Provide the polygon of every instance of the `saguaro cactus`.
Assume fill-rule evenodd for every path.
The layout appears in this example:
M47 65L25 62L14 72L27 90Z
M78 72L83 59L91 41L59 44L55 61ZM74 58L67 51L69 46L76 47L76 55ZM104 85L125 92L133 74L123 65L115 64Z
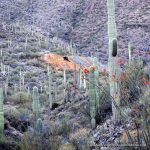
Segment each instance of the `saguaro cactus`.
M4 129L4 117L3 106L3 102L4 98L3 97L3 90L4 89L0 88L0 137L3 133Z
M51 83L52 85L52 79L50 69L48 69L48 79L49 89L49 93L48 104L51 110L52 107L52 93L51 95L52 88Z
M64 83L64 87L66 84L66 64L65 63L63 67L63 71Z
M28 38L26 35L25 40L25 52L27 50Z
M95 128L96 126L96 122L95 118L96 114L96 96L95 83L95 79L94 70L90 69L89 78L89 91L88 89L90 104L89 102L90 110L91 122L92 128Z
M78 84L80 89L82 86L82 79L81 81L82 76L82 72L81 63L80 66L78 74Z
M129 66L131 63L131 43L129 41L128 46L129 59Z
M19 90L21 91L25 89L24 86L24 75L21 71L20 69L19 78Z
M0 52L0 57L2 61L3 53L3 49L1 47Z
M115 7L114 0L107 0L107 4L108 18L108 28L109 44L109 54L108 65L109 75L110 91L111 96L114 98L116 104L119 105L120 105L119 91L119 87L116 81L116 75L117 77L119 72L118 70L118 66L116 62L117 58L117 52L118 54L117 47L117 33L115 19ZM118 121L119 121L119 115L118 111L114 105L114 101L112 104L113 117L115 122Z
M99 85L98 86L99 82L99 70L98 61L96 57L93 59L94 69L96 70L94 71L95 79L95 83L96 87L95 85L96 97L96 107L98 113L100 110L100 92L101 92L98 87Z
M9 80L8 82L9 78L7 76L4 86L4 91L5 97L7 97L8 89L8 84Z
M39 94L38 89L35 85L35 87L33 87L33 96L32 94L33 98L32 109L35 114L36 118L38 118L40 113L40 107Z
M35 126L35 135L40 136L42 135L43 130L43 126L42 119L40 118L38 119L37 120Z

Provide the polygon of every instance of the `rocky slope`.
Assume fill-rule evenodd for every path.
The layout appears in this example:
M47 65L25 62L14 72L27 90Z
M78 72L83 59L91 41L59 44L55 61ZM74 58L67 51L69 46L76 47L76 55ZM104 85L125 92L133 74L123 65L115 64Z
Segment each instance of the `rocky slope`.
M101 143L104 144L111 144L115 141L118 145L118 138L122 132L122 126L113 126L110 119L107 120L104 125L99 124L95 130L90 133L90 129L89 112L87 112L88 100L84 90L82 91L77 89L74 94L74 87L70 88L70 90L73 88L72 92L68 90L66 95L71 98L65 104L61 105L57 103L57 101L64 101L63 70L58 71L52 70L53 99L56 103L52 106L57 108L51 111L45 107L45 101L49 98L46 90L48 86L47 66L37 58L44 53L48 53L55 46L55 42L61 45L55 49L62 53L63 47L68 48L69 44L73 42L81 54L87 56L97 56L102 63L107 63L107 57L108 42L107 31L107 15L106 0L102 1L96 0L92 1L88 0L14 0L0 0L0 11L2 12L0 15L0 47L3 53L2 62L7 66L10 66L10 75L8 76L6 67L6 72L0 72L0 86L4 87L8 77L8 93L6 93L5 102L5 114L9 116L16 113L6 112L16 107L16 101L21 101L21 96L25 100L23 94L17 93L14 95L15 90L14 85L19 85L19 71L21 70L25 77L25 93L28 87L32 90L33 86L37 86L40 90L40 97L42 101L42 117L44 125L50 127L50 134L56 133L59 137L62 145L68 143L68 139L74 142L79 148L85 141L85 137L80 139L81 135L92 136L93 145ZM149 34L150 14L149 0L116 0L116 18L118 33L119 47L120 55L123 56L127 55L127 45L130 40L133 45L134 51L140 49L141 55L148 59L150 58L143 52L149 50L150 46ZM21 108L25 105L18 104L20 108L18 111L18 106L15 111L22 115L22 112L26 113L26 108ZM69 83L73 83L73 72L67 72L67 79ZM28 113L26 116L32 119L32 114ZM31 100L30 103L28 110L31 110ZM26 38L28 43L25 48ZM110 118L111 110L108 110ZM14 24L14 29L12 28L11 24ZM41 92L41 87L43 88L43 92ZM10 122L11 126L13 127L11 120ZM31 34L33 30L35 34ZM6 116L5 120L9 120ZM31 132L33 129L31 125ZM49 40L49 44L46 42ZM15 134L13 129L13 134ZM49 129L44 131L49 131Z
M99 60L104 64L107 60L108 39L107 34L107 15L106 0L102 1L96 0L93 1L89 0L30 0L19 0L15 1L11 0L2 0L0 3L1 16L0 14L1 20L7 21L10 17L11 22L16 21L20 21L27 25L33 24L34 28L38 27L43 33L51 38L57 36L64 41L68 43L72 41L80 52L82 54L87 56L88 55L98 56ZM150 48L149 32L150 18L150 4L149 0L116 0L116 19L118 32L119 48L121 56L127 55L127 47L129 40L133 45L134 50L141 50Z

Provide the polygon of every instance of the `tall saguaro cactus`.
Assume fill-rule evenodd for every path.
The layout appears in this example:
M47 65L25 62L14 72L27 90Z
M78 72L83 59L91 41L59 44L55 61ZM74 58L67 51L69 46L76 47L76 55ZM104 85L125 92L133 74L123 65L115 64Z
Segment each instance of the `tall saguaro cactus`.
M96 113L96 97L95 82L95 77L94 70L90 69L89 80L89 91L88 89L90 103L89 104L90 108L90 112L91 120L92 129L96 127L96 119L95 121Z
M35 87L33 87L33 98L32 109L35 114L35 117L38 118L40 113L40 107L39 94L38 89L35 85Z
M4 89L0 88L0 137L3 133L4 129L4 117L3 106L3 102L4 98L3 97L3 90Z
M131 55L131 51L132 47L131 49L131 43L129 41L128 45L128 49L129 57L129 66L131 63L131 58L132 60Z
M50 69L48 65L48 79L49 89L49 93L48 104L51 110L52 106L52 93L51 95L52 88L51 83L52 85L52 79Z
M38 118L35 125L35 135L37 136L41 136L42 134L43 127L43 123L41 118Z
M100 110L100 96L99 95L101 91L100 91L98 87L99 85L98 86L99 82L99 70L98 63L98 59L95 57L93 60L93 62L95 69L94 73L95 77L95 83L96 87L95 85L96 97L96 107L98 113Z
M24 75L21 71L20 69L19 78L19 89L20 91L24 90Z
M116 62L117 58L117 52L118 54L117 45L117 32L115 18L115 7L114 0L107 0L107 4L108 18L108 29L109 45L109 54L108 65L109 75L110 91L111 96L114 98L115 102L118 106L120 105L119 90L118 83L117 85L116 77L117 77L119 72L119 68ZM114 103L112 103L113 118L115 122L120 120L119 117L119 113L115 106L114 107Z

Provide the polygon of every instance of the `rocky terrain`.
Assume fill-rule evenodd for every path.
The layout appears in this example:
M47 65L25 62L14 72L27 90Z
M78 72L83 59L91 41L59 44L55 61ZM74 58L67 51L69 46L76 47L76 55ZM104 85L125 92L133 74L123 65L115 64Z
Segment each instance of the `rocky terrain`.
M51 39L56 36L62 40L66 43L70 43L73 42L76 47L82 55L88 56L90 52L91 56L98 56L98 58L102 63L106 63L107 61L108 38L107 35L107 17L106 0L102 1L96 0L93 1L89 0L30 0L19 0L15 1L11 0L2 0L1 3L1 20L9 20L9 17L11 22L19 21L27 25L33 25L33 28L36 28ZM149 0L116 0L116 18L118 34L120 56L127 56L127 46L129 41L133 44L134 51L139 50L148 49L150 45L149 37L150 11L150 4Z
M132 102L129 108L121 107L124 115L123 119L123 124L114 124L112 117L111 99L109 93L107 72L99 72L98 86L101 98L101 111L96 118L97 127L92 130L90 121L89 102L89 98L87 90L84 86L84 76L82 79L82 86L74 85L74 70L66 69L66 84L64 84L64 69L57 70L52 62L49 69L51 73L52 81L49 85L48 65L48 64L41 59L44 54L55 53L64 56L71 56L74 49L77 51L78 56L83 56L92 58L96 56L101 64L107 66L108 50L107 19L107 11L106 0L103 1L97 0L14 0L1 0L0 3L0 58L0 86L4 91L4 112L5 120L4 133L6 137L0 141L0 149L5 149L14 150L14 146L17 149L30 150L34 148L45 150L49 149L56 150L73 150L96 149L95 145L103 147L113 144L119 145L130 142L127 132L131 133L131 139L137 144L138 140L136 134L138 133L137 126L142 124L139 115L142 111L136 100L148 99L149 95L149 87L141 85L141 74L144 74L142 69L137 67L129 68L131 73L128 77L124 77L126 89L122 88L122 98ZM119 51L119 56L128 58L128 41L132 44L132 53L133 59L142 58L148 65L150 61L149 51L150 47L150 4L149 0L116 0L116 18L118 35ZM40 144L38 145L35 137L35 114L32 110L33 90L35 86L39 89L39 97L41 106L40 111L40 117L42 120L42 127L38 141ZM49 98L49 92L52 94L52 108L50 109L47 101ZM139 129L143 137L143 128ZM113 147L114 150L120 149L120 147ZM49 91L50 84L52 89ZM132 132L136 133L132 136ZM137 121L138 116L140 119Z

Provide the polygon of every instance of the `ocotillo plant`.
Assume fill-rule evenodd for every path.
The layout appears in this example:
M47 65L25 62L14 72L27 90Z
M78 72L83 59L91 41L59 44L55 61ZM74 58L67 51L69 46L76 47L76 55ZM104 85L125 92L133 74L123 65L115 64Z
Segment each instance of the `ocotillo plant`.
M3 106L3 102L4 98L3 97L3 90L4 89L0 88L0 137L3 133L4 129L4 117Z
M110 91L111 96L112 96L117 104L118 105L120 105L119 88L115 78L116 74L118 77L118 66L116 62L117 56L117 33L115 19L115 7L114 0L107 0L107 4L108 18L108 29L109 45L109 54L108 65L109 75ZM112 103L112 108L114 121L116 122L120 120L118 111L114 105L114 103Z
M90 113L91 121L92 129L96 127L96 119L95 121L96 113L96 95L95 82L95 78L94 71L91 67L89 75L89 90L88 88L89 100L90 100L89 103L90 109Z
M35 87L33 87L33 96L32 94L33 98L32 109L35 114L36 119L36 121L38 117L39 119L40 110L41 106L40 108L39 94L38 89L35 85Z

